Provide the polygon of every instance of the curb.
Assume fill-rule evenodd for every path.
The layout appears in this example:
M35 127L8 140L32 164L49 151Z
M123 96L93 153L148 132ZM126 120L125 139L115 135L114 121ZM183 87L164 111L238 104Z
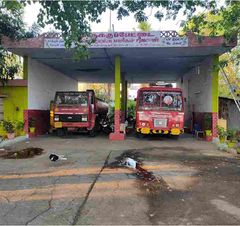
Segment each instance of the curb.
M6 146L10 146L23 141L28 140L28 139L27 135L23 136L20 136L15 138L11 140L6 140L1 142L0 144L0 148L2 148Z

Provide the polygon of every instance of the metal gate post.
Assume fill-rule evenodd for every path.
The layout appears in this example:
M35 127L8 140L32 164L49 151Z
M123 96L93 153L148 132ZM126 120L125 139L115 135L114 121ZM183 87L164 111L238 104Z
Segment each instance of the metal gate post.
M121 76L121 60L120 56L115 56L115 105L114 124L114 132L109 135L109 139L112 140L124 140L125 136L123 133L120 133L121 108L120 94Z

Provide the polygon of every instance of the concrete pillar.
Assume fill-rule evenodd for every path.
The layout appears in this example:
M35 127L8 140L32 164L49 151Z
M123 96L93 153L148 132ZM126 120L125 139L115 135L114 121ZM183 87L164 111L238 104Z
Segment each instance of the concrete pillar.
M109 135L109 139L112 140L124 140L125 136L123 133L120 133L120 122L121 108L120 93L121 75L121 60L120 56L115 56L115 105L114 124L114 132Z
M126 119L127 115L127 80L126 82L125 77L123 73L122 76L122 80L121 85L122 83L121 98L121 114L122 112L121 122L124 123Z
M126 119L128 115L127 114L127 108L128 94L128 84L127 80L125 80L124 85L125 89L123 90L125 90L124 95L125 104L124 102L125 105L125 117Z
M23 79L26 80L28 79L28 56L24 56L23 61Z
M219 95L218 84L219 80L218 76L219 72L218 67L219 60L219 56L217 55L213 57L213 62L212 79L212 133L213 137L217 137L218 134L217 133L218 115L218 110L219 106L218 101Z

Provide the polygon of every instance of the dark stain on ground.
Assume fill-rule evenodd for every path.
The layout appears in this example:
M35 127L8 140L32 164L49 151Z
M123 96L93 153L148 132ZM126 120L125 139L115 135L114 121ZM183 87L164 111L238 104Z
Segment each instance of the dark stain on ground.
M162 190L168 191L169 188L163 178L159 176L157 178L152 172L145 169L144 168L142 160L143 158L143 154L139 152L132 150L126 150L126 151L121 154L122 155L115 157L116 161L113 162L107 165L108 168L119 168L126 167L122 164L126 158L130 158L136 161L137 163L136 165L136 169L132 169L130 175L134 176L138 179L140 188L144 190L147 194L155 194Z
M109 163L107 167L110 168L120 168L125 167L121 164L123 163L125 158L131 158L135 160L138 164L142 164L142 163L141 159L143 154L139 152L135 151L135 149L133 150L127 150L123 152L120 156L115 157L116 161L115 161L111 163Z
M0 158L9 159L22 159L31 158L37 155L41 155L42 154L44 150L41 148L31 147L20 150L13 150L5 151L7 150L1 151L0 152Z

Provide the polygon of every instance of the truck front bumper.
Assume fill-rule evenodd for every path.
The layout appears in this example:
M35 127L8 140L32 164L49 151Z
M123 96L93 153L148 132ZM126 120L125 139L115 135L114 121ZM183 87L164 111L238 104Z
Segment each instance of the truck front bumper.
M65 128L90 128L90 123L88 122L54 122L54 126L52 126L56 129Z
M144 128L138 128L135 130L139 133L144 134L169 134L178 136L179 135L183 133L184 131L183 129L177 128L172 128L168 130L166 129L153 129L146 127L142 127Z

